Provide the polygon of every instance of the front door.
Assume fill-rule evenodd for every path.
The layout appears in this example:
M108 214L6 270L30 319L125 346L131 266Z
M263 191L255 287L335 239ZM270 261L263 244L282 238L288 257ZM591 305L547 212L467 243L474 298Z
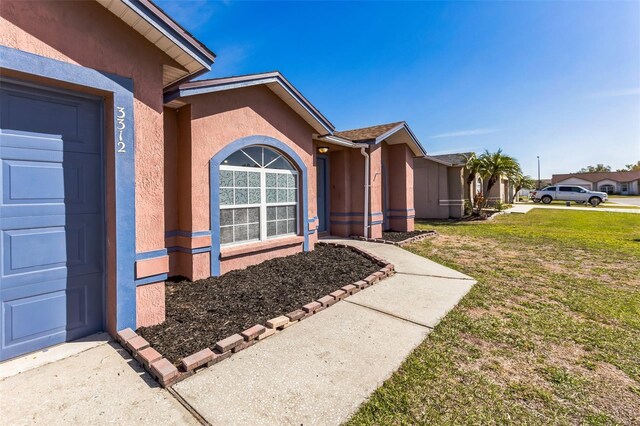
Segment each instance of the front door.
M316 160L317 168L317 212L319 224L318 227L317 232L324 232L328 231L327 223L328 217L328 183L329 175L328 177L327 157L323 156L318 156Z
M0 313L0 361L59 343L88 335L103 329L104 233L102 130L103 117L101 100L6 82L0 82L0 162L2 166L0 185Z

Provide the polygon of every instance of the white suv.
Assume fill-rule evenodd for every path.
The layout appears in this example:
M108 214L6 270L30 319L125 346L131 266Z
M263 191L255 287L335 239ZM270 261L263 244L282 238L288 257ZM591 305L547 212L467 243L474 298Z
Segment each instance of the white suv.
M543 188L542 190L532 191L531 196L534 202L542 202L548 205L552 200L574 202L583 204L587 202L594 206L596 206L601 203L608 201L608 195L604 192L591 191L579 186L556 185Z

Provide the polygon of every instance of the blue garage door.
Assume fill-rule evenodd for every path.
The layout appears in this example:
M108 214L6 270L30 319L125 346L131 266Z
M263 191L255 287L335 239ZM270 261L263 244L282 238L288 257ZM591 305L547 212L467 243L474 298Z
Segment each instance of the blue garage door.
M0 158L2 169L0 177L0 258L1 266L0 299L1 305L0 328L1 336L0 361L12 357L59 343L79 338L103 329L104 271L104 242L102 132L102 105L100 100L0 81Z

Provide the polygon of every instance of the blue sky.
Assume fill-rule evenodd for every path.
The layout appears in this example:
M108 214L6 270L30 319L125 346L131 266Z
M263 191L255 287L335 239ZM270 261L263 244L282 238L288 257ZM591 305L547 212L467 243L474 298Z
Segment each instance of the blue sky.
M540 156L543 176L576 171L587 164L606 163L615 169L640 160L640 2L223 2L162 0L156 3L219 56L208 78L279 70L340 130L405 120L430 154L501 149L519 160L525 172L536 177L536 155Z

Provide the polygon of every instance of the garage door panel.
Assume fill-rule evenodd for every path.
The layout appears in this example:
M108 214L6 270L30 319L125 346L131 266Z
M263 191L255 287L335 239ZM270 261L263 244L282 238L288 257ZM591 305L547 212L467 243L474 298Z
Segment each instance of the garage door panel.
M67 258L66 253L66 233L64 227L50 227L21 230L14 230L3 232L2 246L3 252L3 276L65 266Z
M2 344L0 348L0 360L99 331L103 328L104 258L103 172L101 137L102 110L100 102L92 99L3 83L0 117L0 159L2 174L0 205L1 226L0 231L0 271L2 279L0 290Z
M58 151L62 152L63 148L63 140L60 135L39 133L5 129L0 129L0 134L2 134L2 142L1 146L7 148L32 149Z
M5 160L2 162L3 170L3 203L6 204L60 203L64 201L65 195L65 172L62 163L25 161L13 160Z
M21 88L5 86L2 102L3 116L3 128L12 131L30 132L31 134L48 135L56 135L65 141L65 151L86 152L102 152L94 137L96 130L100 129L102 120L100 104L74 96L57 93L48 94L41 91L37 92L27 91ZM29 115L23 112L29 110Z

